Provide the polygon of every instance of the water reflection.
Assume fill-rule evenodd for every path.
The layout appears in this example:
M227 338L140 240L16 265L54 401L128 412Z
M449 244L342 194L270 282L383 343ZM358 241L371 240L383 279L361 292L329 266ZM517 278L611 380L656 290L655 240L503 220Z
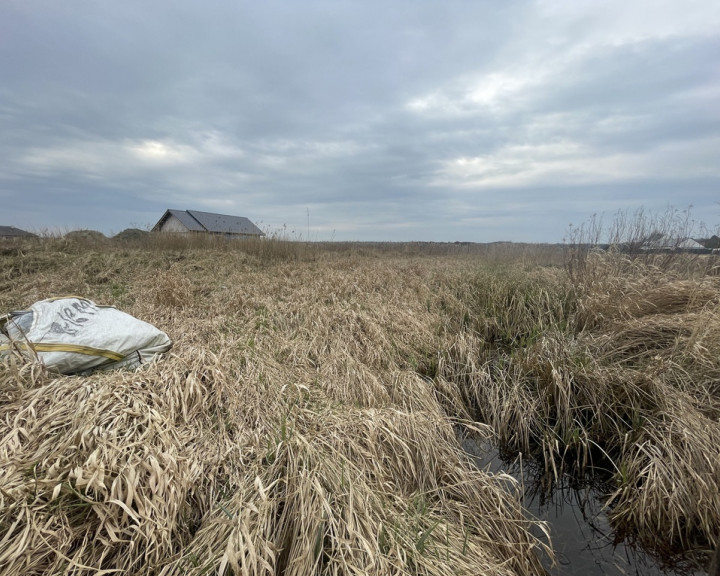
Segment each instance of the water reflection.
M544 565L551 576L567 576L580 574L586 576L624 575L647 576L667 576L671 575L700 576L707 572L664 567L652 556L623 542L615 543L615 537L606 512L603 508L603 494L607 494L607 487L589 477L580 480L565 475L551 485L544 481L546 477L533 462L522 462L520 458L510 461L501 458L497 449L485 442L467 438L462 441L465 451L472 456L477 466L492 473L502 472L511 475L521 484L524 507L529 514L549 524L557 564L553 567L548 559L544 559ZM543 537L539 530L535 535Z

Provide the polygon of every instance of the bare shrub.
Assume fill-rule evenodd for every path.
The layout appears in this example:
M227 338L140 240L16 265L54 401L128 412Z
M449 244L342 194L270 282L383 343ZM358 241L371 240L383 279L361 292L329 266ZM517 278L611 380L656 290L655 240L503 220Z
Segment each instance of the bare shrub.
M717 255L710 255L710 250L691 251L682 248L681 243L702 233L706 225L693 219L691 209L679 210L669 207L664 213L648 212L641 208L634 212L618 211L609 225L605 225L602 218L596 215L578 227L570 227L565 244L565 267L574 283L591 283L601 279L609 272L615 277L632 271L638 265L664 272L695 273L706 274L717 266Z

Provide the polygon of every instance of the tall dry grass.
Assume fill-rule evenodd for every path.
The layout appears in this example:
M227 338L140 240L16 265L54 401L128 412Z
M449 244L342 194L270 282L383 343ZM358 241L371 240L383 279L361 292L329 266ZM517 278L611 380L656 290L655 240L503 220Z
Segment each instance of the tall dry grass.
M538 458L550 480L565 472L584 473L589 467L607 471L606 477L617 489L607 497L618 538L627 537L666 558L685 552L692 561L703 562L702 555L720 544L720 280L712 273L717 261L697 267L680 258L661 268L654 259L639 260L619 253L593 254L581 275L567 276L565 271L541 269L519 273L516 267L479 272L474 281L476 297L470 301L468 327L442 355L440 376L460 383L468 403L475 406L477 417L492 426L505 449Z
M18 309L50 295L79 294L126 311L163 329L176 341L171 354L135 372L104 373L86 377L59 376L12 359L0 365L0 573L12 574L539 574L543 545L532 536L511 479L476 470L456 440L455 429L468 415L459 383L437 377L438 353L463 324L464 308L459 287L468 286L469 261L379 252L366 255L312 248L291 258L248 249L247 245L141 247L111 244L83 248L56 238L3 252L0 270L0 310ZM476 425L479 434L492 431Z
M212 240L148 240L147 245L116 241L92 247L54 238L0 250L0 310L16 309L48 296L74 293L117 306L160 327L177 341L170 356L135 373L101 374L87 378L57 377L31 365L4 364L0 371L0 571L10 574L93 573L182 574L222 573L539 574L542 546L530 533L511 480L476 471L454 437L459 428L473 426L507 450L536 459L550 481L565 472L595 470L609 482L608 505L615 532L665 557L680 552L699 566L720 535L720 285L715 257L638 258L620 252L586 253L579 268L562 268L562 253L548 247L436 245L369 245L318 243L243 243Z

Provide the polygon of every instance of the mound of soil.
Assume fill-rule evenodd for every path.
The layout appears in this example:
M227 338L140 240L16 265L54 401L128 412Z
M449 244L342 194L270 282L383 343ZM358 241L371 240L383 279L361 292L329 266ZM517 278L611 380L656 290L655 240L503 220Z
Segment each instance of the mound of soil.
M75 230L64 235L64 239L81 242L94 243L105 243L109 239L104 234L98 231L90 230Z
M148 237L150 232L135 228L128 228L113 236L112 240L123 241L140 241Z

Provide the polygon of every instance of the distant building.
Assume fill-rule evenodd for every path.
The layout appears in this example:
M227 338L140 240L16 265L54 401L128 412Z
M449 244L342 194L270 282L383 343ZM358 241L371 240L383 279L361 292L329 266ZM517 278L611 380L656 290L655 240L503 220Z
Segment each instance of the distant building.
M711 238L699 241L703 244L706 248L715 250L720 249L720 239L717 235L713 235Z
M690 238L676 238L658 233L654 233L645 239L640 246L641 250L653 252L671 252L675 251L682 252L695 252L702 253L707 249L701 244Z
M8 239L23 238L38 237L34 234L11 226L0 226L0 239Z
M153 228L152 232L191 234L189 233L223 235L231 237L260 237L266 235L247 218L243 217L205 212L193 210L180 210L168 209Z

